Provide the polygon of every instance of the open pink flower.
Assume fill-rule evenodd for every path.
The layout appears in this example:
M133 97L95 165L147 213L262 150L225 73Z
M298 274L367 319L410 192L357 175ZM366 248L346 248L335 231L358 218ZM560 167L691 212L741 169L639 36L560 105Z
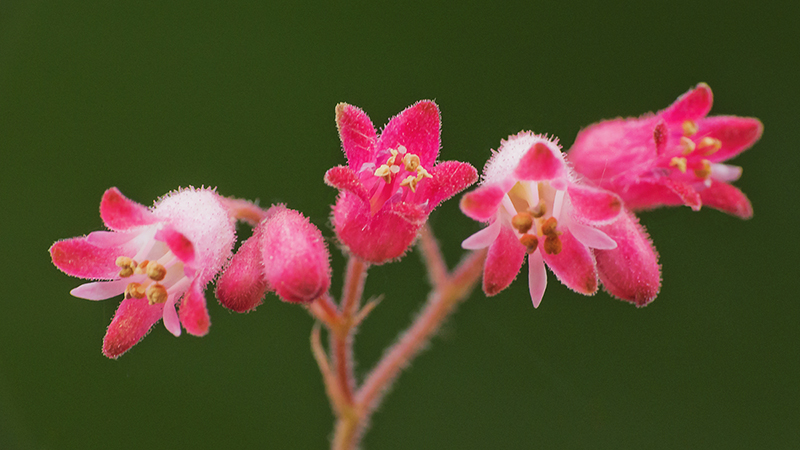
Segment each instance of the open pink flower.
M545 262L563 284L580 293L591 296L598 290L598 277L594 257L590 248L608 250L615 249L618 243L599 228L619 219L622 209L622 202L615 194L599 189L577 184L569 172L556 141L528 132L523 132L508 138L486 164L481 186L463 197L460 204L462 211L468 216L478 221L489 222L488 226L465 240L461 246L467 249L489 248L484 270L483 291L490 296L499 293L513 281L528 254L529 288L534 307L538 307L544 292L547 280Z
M272 207L266 212L266 216L255 228L251 237L243 243L217 283L217 296L221 304L237 312L248 312L260 305L266 292L273 291L285 301L299 303L309 303L327 292L330 286L331 274L328 251L321 233L310 221L297 211L279 205Z
M477 171L470 164L454 161L436 162L440 145L440 117L438 107L434 102L425 100L412 105L391 119L379 136L369 118L361 109L343 102L336 106L336 121L348 165L331 168L325 175L326 183L338 189L340 194L333 209L333 224L337 237L352 253L367 262L379 264L401 257L413 241L430 212L442 201L461 191L477 180Z
M106 280L87 283L72 290L71 295L91 300L101 300L125 294L104 338L103 353L110 358L117 358L138 342L159 319L163 318L165 327L176 336L181 335L181 324L190 334L201 336L208 332L210 322L203 289L218 274L230 257L235 238L235 230L226 210L213 190L190 188L172 192L159 200L151 209L126 198L116 187L104 192L100 207L101 218L110 231L97 231L85 236L58 241L50 249L53 264L69 275L85 279ZM180 299L179 313L174 307Z
M588 127L580 132L567 157L577 171L597 186L616 192L625 202L626 207L634 210L649 209L667 205L686 205L698 211L703 204L745 219L752 216L752 206L745 195L729 183L738 179L742 168L722 163L747 149L760 138L764 127L758 119L733 116L718 116L706 117L712 106L712 92L708 85L701 83L681 96L672 105L656 114L646 114L639 118L617 119L603 121Z

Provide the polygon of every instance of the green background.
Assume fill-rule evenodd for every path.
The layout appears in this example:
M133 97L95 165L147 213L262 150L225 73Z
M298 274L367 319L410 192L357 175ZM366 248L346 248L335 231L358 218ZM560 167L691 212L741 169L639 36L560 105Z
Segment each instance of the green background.
M557 135L568 148L580 128L598 120L660 109L702 80L716 93L712 113L757 116L766 124L763 139L733 162L745 168L738 185L754 202L755 218L746 222L706 208L697 214L684 207L641 214L660 253L664 283L657 301L641 310L601 293L587 299L558 284L552 275L542 306L532 309L524 276L494 299L475 293L445 326L430 348L403 374L375 417L363 443L366 449L511 448L800 448L797 263L798 247L798 43L796 2L531 2L373 3L173 2L131 5L31 1L0 3L0 169L2 273L6 274L0 311L0 449L326 448L333 418L307 341L313 321L302 308L270 298L252 314L229 313L208 294L213 327L205 338L173 337L160 324L135 348L115 362L101 356L101 341L119 300L92 302L70 297L69 290L81 283L52 267L47 251L53 241L100 229L99 198L110 185L145 205L177 186L217 186L221 194L286 204L307 214L331 241L335 294L340 290L343 261L333 241L327 217L336 192L321 182L326 169L344 162L333 118L335 103L345 101L363 107L378 126L418 99L436 99L443 116L442 158L467 161L480 168L501 139L526 128ZM411 253L401 262L372 269L365 294L386 296L361 329L355 346L362 376L418 309L429 290L418 255ZM451 266L460 258L460 241L479 228L449 201L430 218Z

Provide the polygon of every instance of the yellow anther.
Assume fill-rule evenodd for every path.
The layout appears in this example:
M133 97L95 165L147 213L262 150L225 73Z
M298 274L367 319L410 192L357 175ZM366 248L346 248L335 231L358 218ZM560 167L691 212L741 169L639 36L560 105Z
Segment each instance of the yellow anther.
M531 211L531 213L534 218L540 218L546 214L547 210L547 206L544 200L540 200L538 204Z
M701 167L694 170L695 175L699 178L705 179L710 176L711 172L711 164L709 160L703 159L701 162Z
M150 305L162 303L165 303L168 297L167 289L163 285L156 283L154 283L147 288L146 294L148 301Z
M686 158L682 157L673 157L670 162L669 166L678 168L681 172L681 173L685 173L687 169L687 162Z
M403 158L404 167L406 171L412 172L416 171L420 164L420 158L416 155L408 153Z
M705 156L711 155L717 151L721 148L722 144L720 140L709 136L706 136L701 139L698 144L697 149Z
M556 217L550 217L543 223L541 228L542 230L542 234L546 236L557 236L557 232L556 230L558 223Z
M530 234L524 234L519 238L520 243L526 247L526 250L529 254L534 252L538 246L539 241L536 235Z
M522 212L517 214L512 218L511 223L512 225L518 232L523 234L528 232L532 228L533 224L533 218L530 213L526 212Z
M546 236L544 244L544 249L545 253L555 255L561 252L562 248L562 243L557 235L552 234Z
M400 186L407 186L413 191L411 192L415 192L417 184L418 184L418 177L412 176L414 175L410 175L400 182Z
M418 174L418 178L421 180L423 177L428 178L432 178L432 175L425 169L421 166L418 166L416 170Z
M690 120L688 120L683 122L682 127L684 136L691 136L697 133L698 132L698 128L695 122Z
M693 140L683 135L680 139L680 144L683 149L682 153L684 156L688 155L694 151L696 147L696 145Z
M391 182L392 174L391 168L387 165L381 165L374 173L374 175L377 176L382 177L386 183L390 183Z
M121 269L119 273L119 277L125 278L130 277L134 272L137 266L136 262L130 258L125 256L118 256L115 262L116 266L120 267Z
M168 270L162 265L156 262L151 262L147 267L146 271L147 275L151 280L156 281L160 281L164 279Z
M147 267L150 262L149 260L145 260L140 263L139 263L134 272L134 273L139 274L145 274L146 272Z
M125 298L144 298L146 296L144 287L138 283L130 283L126 286L125 293Z

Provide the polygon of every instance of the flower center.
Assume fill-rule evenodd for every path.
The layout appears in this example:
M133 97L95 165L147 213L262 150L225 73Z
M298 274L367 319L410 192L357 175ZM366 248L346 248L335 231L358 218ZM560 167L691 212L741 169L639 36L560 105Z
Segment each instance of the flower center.
M511 216L511 225L517 233L520 242L526 247L529 254L535 252L541 239L544 239L543 249L548 254L559 254L562 249L562 243L559 237L563 232L557 230L558 222L563 205L565 192L554 188L547 182L532 182L518 181L503 199L503 206Z
M120 269L119 278L129 278L133 280L127 285L124 293L126 298L147 298L150 305L166 302L170 294L184 287L188 280L183 271L183 264L172 252L167 250L158 260L145 260L138 264L135 259L124 256L118 256L115 262Z
M396 181L402 177L402 179L399 183L400 188L407 187L414 194L419 183L425 178L432 178L428 171L422 166L418 155L408 152L404 145L400 145L395 149L389 149L391 156L387 159L386 163L381 165L374 171L373 175L382 178L384 184L377 187L370 201L371 207L371 213L374 214L396 191Z

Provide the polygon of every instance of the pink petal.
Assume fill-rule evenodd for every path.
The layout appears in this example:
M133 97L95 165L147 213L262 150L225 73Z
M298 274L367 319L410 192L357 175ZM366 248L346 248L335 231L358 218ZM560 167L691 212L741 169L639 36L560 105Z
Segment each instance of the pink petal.
M497 238L489 248L484 268L483 285L483 291L488 296L494 296L509 286L516 277L522 266L526 252L526 248L521 244L511 228L503 226Z
M690 90L681 96L670 106L658 114L661 117L668 123L681 123L687 120L697 120L706 116L710 110L713 102L713 95L709 86L704 83L699 83L696 88Z
M470 250L476 250L488 247L495 241L499 234L502 226L500 220L496 220L488 226L470 236L462 242L462 248Z
M375 264L382 264L401 257L416 238L417 233L428 217L421 205L406 202L394 203L387 203L372 216L370 212L369 205L347 191L342 191L333 210L333 219L334 229L338 238L353 254L368 262Z
M266 283L284 300L290 302L309 303L326 293L330 286L331 277L330 258L325 242L319 229L300 213L294 210L283 208L260 225L262 258Z
M657 124L653 132L653 138L655 145L657 154L661 156L664 152L669 138L669 130L667 124L661 119Z
M348 161L348 165L352 170L358 171L364 163L374 162L373 152L374 152L377 139L375 128L366 113L359 108L345 103L339 103L336 107L336 121L339 134L346 157Z
M447 199L460 192L475 182L478 178L477 170L470 164L457 161L446 161L440 163L433 167L429 172L433 177L423 181L417 190L416 197L418 203L426 203L428 212L434 209L438 204Z
M103 344L103 354L109 358L116 359L141 340L162 316L163 304L149 305L147 298L129 298L122 301L106 333Z
M714 180L710 186L700 192L700 197L704 205L711 207L743 219L750 219L753 215L753 209L751 203L744 193L735 187L727 183Z
M481 186L469 192L462 197L460 203L461 210L464 214L473 219L479 221L486 221L495 216L499 206L501 203L506 192L499 184Z
M581 185L571 184L568 188L568 193L570 201L573 206L573 216L582 223L593 224L607 223L617 218L622 210L622 200L615 194L605 190Z
M438 106L431 100L422 100L407 108L399 114L391 119L382 132L377 144L377 149L389 155L387 150L391 148L396 149L402 144L411 153L419 156L421 165L427 169L431 168L434 164L439 152L440 142L440 130L441 122ZM355 168L351 163L350 167Z
M691 207L693 211L699 211L703 205L700 196L693 187L686 183L675 181L667 178L663 184L674 193L678 195L683 203L687 206Z
M338 166L328 170L324 177L324 181L330 186L340 190L346 190L356 195L365 202L368 202L369 196L365 188L354 171L349 168L342 166Z
M136 227L156 223L159 221L145 206L131 200L124 196L116 187L112 187L105 192L102 198L100 206L100 215L105 225L110 229L118 231L123 231Z
M562 283L574 291L587 295L593 295L598 289L597 273L595 266L595 262L590 250L582 244L568 230L559 236L562 244L562 250L557 254L544 254L544 239L540 239L539 247L536 252L541 253L544 261Z
M179 310L180 322L189 334L196 336L203 336L207 334L210 326L210 319L206 304L205 296L201 285L198 279L195 279L189 288L183 296Z
M163 314L163 322L166 329L172 334L177 337L181 335L181 323L175 308L175 304L177 300L181 295L181 293L173 293L168 296L168 300L164 303Z
M587 247L597 249L611 249L616 248L616 242L605 233L593 227L574 222L568 226L570 231L579 242Z
M190 266L194 264L195 260L195 251L192 242L185 236L181 233L170 227L165 227L157 232L154 239L164 242L172 253L176 255L183 263Z
M87 279L111 279L116 278L120 270L115 264L117 256L134 256L136 248L121 247L99 248L88 243L86 236L59 241L53 244L49 251L53 262L60 270L69 275Z
M698 122L698 134L692 137L697 141L707 136L719 139L722 145L719 150L706 157L712 162L719 162L731 159L750 147L759 140L763 132L763 124L756 118L729 116L712 116Z
M544 261L540 250L528 255L528 277L529 291L534 308L537 308L541 302L547 285L547 276Z
M76 297L91 300L103 300L123 294L130 281L129 279L120 279L120 280L85 283L71 290L70 294Z
M638 306L644 306L655 299L660 289L661 283L660 267L658 263L658 256L646 232L633 214L623 213L618 220L611 224L603 226L600 228L617 242L617 248L610 250L595 250L595 254L599 276L605 290L615 297L634 303Z
M537 142L531 146L522 157L514 173L517 178L522 180L539 181L550 180L567 177L566 165L561 157L561 153L556 144L549 142Z
M264 277L264 267L262 261L262 253L260 243L260 232L254 231L253 235L243 243L237 252L233 257L229 266L218 280L216 290L216 295L222 305L234 311L242 313L254 310L260 304L268 289L267 283Z

